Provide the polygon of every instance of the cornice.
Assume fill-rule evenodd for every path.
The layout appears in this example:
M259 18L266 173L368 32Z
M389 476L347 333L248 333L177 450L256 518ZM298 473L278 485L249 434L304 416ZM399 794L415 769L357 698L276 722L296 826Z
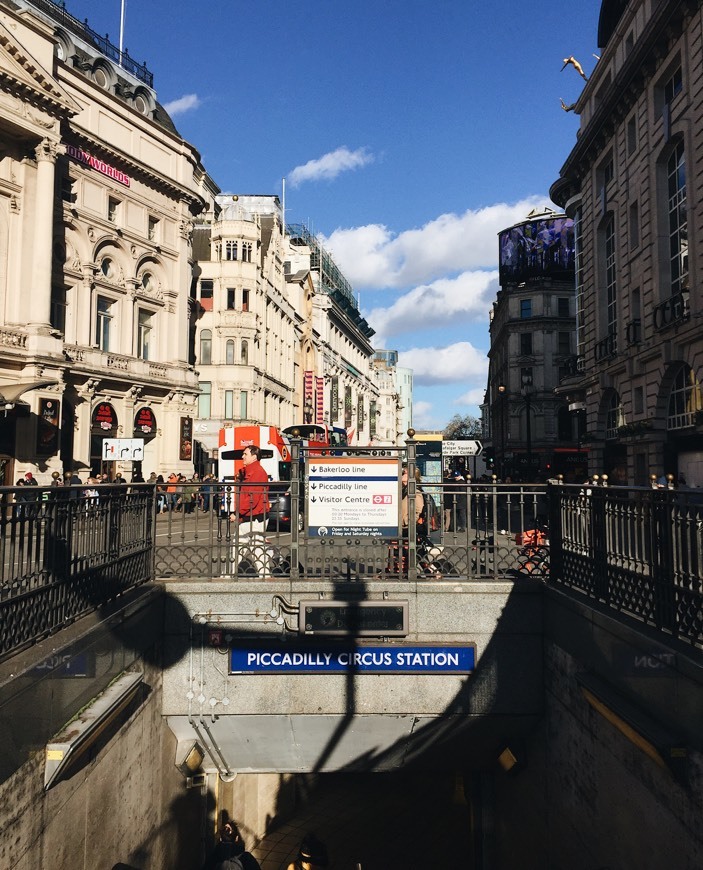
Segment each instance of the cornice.
M560 178L551 188L557 196L563 193L563 185L571 180L580 181L612 136L621 120L625 117L643 90L647 80L656 70L659 60L668 54L668 45L672 37L679 38L683 29L682 24L692 5L701 5L690 0L668 0L657 7L646 25L642 34L634 45L631 53L605 92L586 127L581 131L575 144L560 172ZM599 87L599 77L595 74L588 82L582 98L590 97ZM568 191L572 194L579 185L572 181Z

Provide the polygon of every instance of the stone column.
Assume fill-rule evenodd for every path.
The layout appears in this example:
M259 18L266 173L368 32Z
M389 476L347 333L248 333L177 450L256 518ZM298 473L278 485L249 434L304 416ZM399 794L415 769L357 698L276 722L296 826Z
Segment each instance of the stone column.
M34 149L37 163L33 261L31 290L32 300L31 307L32 317L28 327L50 329L53 226L55 165L58 151L58 144L50 139L46 138Z

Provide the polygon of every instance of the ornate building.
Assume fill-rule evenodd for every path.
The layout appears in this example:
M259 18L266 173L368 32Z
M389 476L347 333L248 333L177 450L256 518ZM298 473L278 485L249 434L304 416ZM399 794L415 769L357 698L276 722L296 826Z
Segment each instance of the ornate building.
M575 221L577 252L577 368L575 376L562 384L562 391L586 410L591 472L606 472L617 481L643 485L664 473L683 475L689 484L703 486L703 408L700 383L703 376L703 299L697 277L703 254L699 191L703 185L701 147L703 106L702 21L700 2L665 0L657 3L604 1L601 7L598 36L601 54L575 108L581 119L578 139L550 193Z
M151 73L50 0L0 3L0 265L0 389L6 415L0 419L0 459L6 484L29 468L45 483L51 470L156 471L191 469L192 417L198 386L189 355L192 219L203 207L206 178L197 152L181 138L156 98ZM143 438L145 443L142 465L103 458L104 438Z
M490 323L489 380L484 415L490 425L490 444L488 451L499 477L531 481L560 471L570 479L585 475L587 455L579 440L579 420L564 398L555 394L555 389L568 371L574 352L575 315L573 222L564 215L545 209L529 213L526 220L500 233L500 288L492 310Z

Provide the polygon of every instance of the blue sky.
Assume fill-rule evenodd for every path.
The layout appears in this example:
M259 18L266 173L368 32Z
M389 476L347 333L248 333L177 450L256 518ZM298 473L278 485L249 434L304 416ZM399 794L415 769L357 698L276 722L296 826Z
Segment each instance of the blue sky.
M286 177L286 220L306 223L324 242L358 294L362 311L377 332L374 346L400 350L401 363L415 369L415 428L442 428L454 414L476 414L486 386L489 308L497 290L497 231L523 219L531 208L550 204L547 193L575 141L578 118L560 107L574 102L585 84L571 65L562 71L563 59L575 55L588 75L596 63L599 1L565 0L559 5L461 0L320 0L187 3L183 0L125 0L124 44L133 58L148 63L160 103L167 105L181 134L200 151L205 166L223 192L280 195ZM121 0L66 0L67 11L119 44Z

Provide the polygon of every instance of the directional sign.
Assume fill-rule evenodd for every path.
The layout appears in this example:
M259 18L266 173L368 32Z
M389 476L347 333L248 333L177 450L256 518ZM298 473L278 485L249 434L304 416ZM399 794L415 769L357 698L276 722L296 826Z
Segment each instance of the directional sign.
M399 467L397 459L360 457L356 458L327 456L318 458L311 457L308 462L307 522L309 535L323 537L369 536L376 537L394 537L398 535L399 521Z
M105 461L113 460L132 461L142 461L144 457L144 439L110 439L103 439L102 459Z
M482 453L483 447L482 443L477 440L451 440L442 442L442 453L444 457L478 456Z

